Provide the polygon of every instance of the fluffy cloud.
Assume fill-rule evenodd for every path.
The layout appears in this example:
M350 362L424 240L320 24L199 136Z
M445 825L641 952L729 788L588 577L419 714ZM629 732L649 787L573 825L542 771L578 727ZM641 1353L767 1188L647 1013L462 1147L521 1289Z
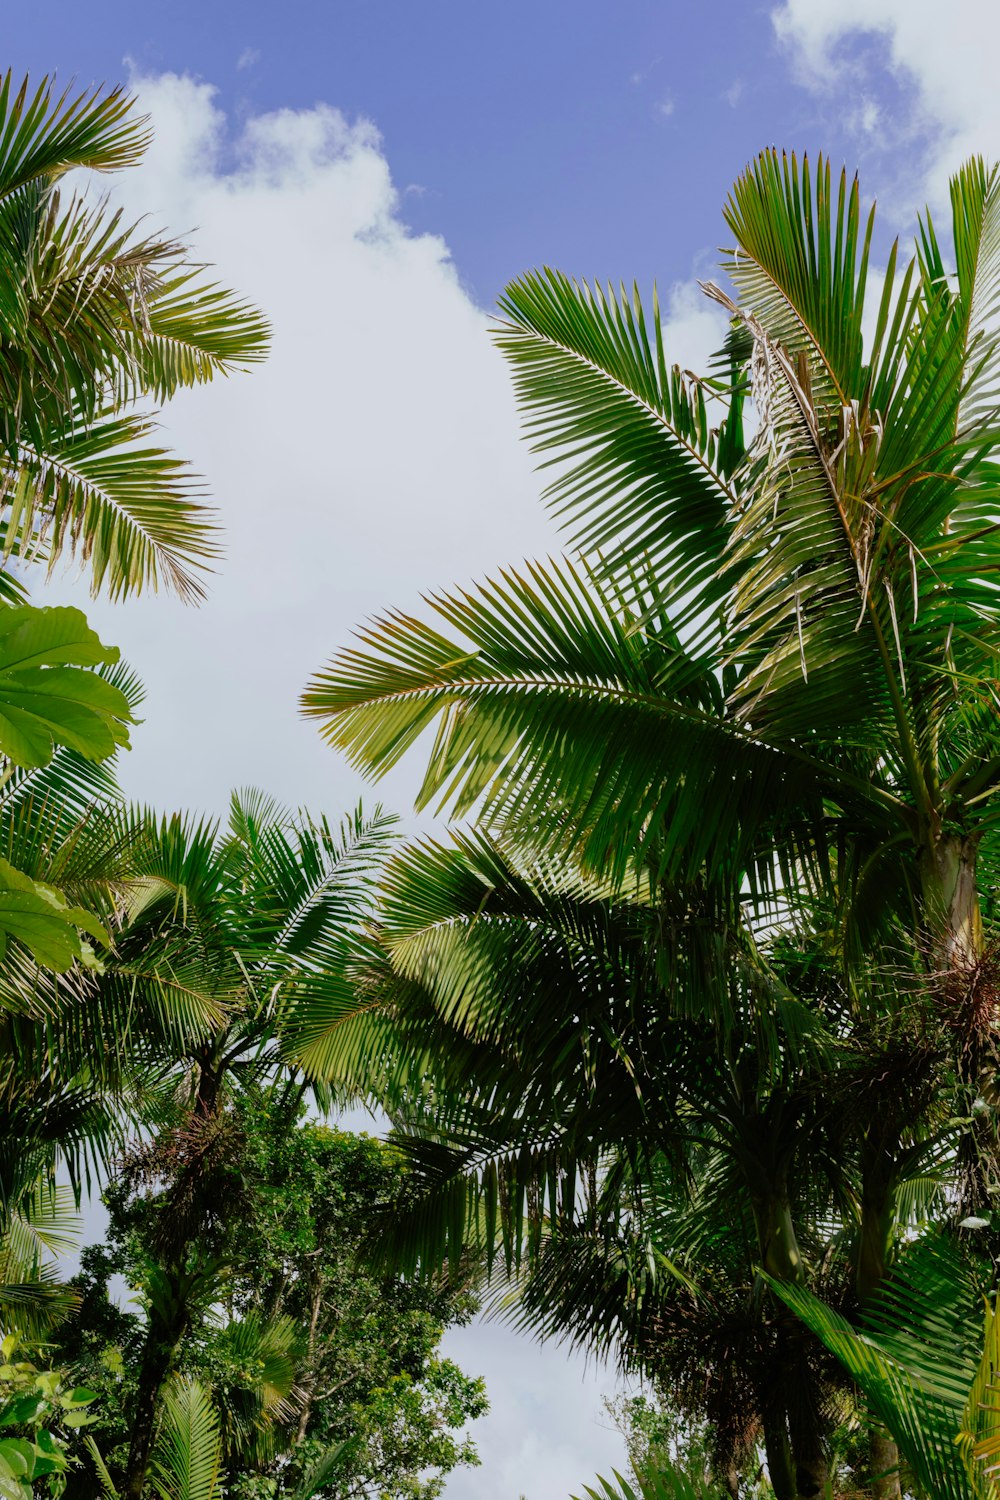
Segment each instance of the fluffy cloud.
M292 803L336 812L359 794L358 782L297 715L297 697L310 674L366 616L387 606L417 607L421 588L445 587L559 545L539 503L530 458L521 443L505 369L487 338L488 317L467 295L442 240L408 231L376 129L325 106L249 119L234 136L209 86L166 75L136 82L157 131L147 162L113 189L129 213L192 236L197 254L266 310L274 325L274 355L261 370L178 398L164 415L165 439L205 474L225 527L226 555L206 604L194 611L161 597L116 607L84 602L105 639L118 643L148 686L146 717L122 770L128 791L159 806L223 810L231 786L256 783ZM608 1428L599 1397L613 1376L502 1329L478 1326L449 1336L449 1350L489 1382L494 1415L478 1426L485 1468L453 1479L447 1492L456 1498L564 1495L598 1471L623 1466L622 1440ZM725 321L688 283L668 294L668 349L681 363L698 367L721 341ZM402 811L411 803L416 769L407 767L375 793ZM56 592L80 601L82 588L65 581ZM100 1232L100 1214L91 1209L88 1237Z
M359 795L360 783L297 715L297 697L314 669L349 640L353 627L384 607L417 608L420 590L446 587L558 547L518 427L505 367L487 337L488 317L469 297L440 237L408 231L376 128L327 106L252 117L234 134L210 86L169 75L134 81L156 131L144 166L126 175L113 189L129 213L191 236L197 255L266 310L274 325L273 354L262 369L177 398L164 416L165 439L204 472L225 528L226 554L206 604L194 611L161 596L116 607L87 603L88 613L105 638L118 643L147 686L146 720L122 769L128 792L158 805L223 810L231 786L258 784L291 803L336 812ZM668 297L672 357L696 365L720 342L724 327L716 310L681 284ZM374 794L403 812L412 802L417 768L406 765Z
M776 32L791 50L801 78L818 91L833 89L849 108L857 105L858 76L857 57L850 44L859 37L879 38L885 46L889 65L913 96L908 119L895 125L929 142L926 189L933 202L944 199L948 172L974 151L994 157L1000 148L1000 93L996 86L995 60L1000 42L1000 10L989 0L953 0L945 19L941 7L928 0L785 0L773 15ZM862 103L868 120L884 122L867 100Z
M221 809L232 785L259 783L289 801L336 810L358 793L354 779L297 715L296 698L315 667L348 640L352 627L386 605L416 606L419 588L445 586L554 545L518 429L505 370L486 335L487 318L468 298L441 239L407 231L375 128L326 107L249 119L234 140L208 86L168 76L137 83L157 133L146 163L115 188L130 212L192 235L197 254L267 311L274 328L273 356L261 370L177 398L165 415L166 439L205 473L225 530L226 554L206 605L190 611L163 597L114 608L88 604L88 613L107 638L119 643L148 686L147 719L122 770L130 792L158 803ZM411 800L412 773L386 795L399 805Z
M627 1465L623 1440L603 1405L601 1392L611 1388L612 1376L606 1369L570 1356L562 1346L550 1343L541 1345L505 1327L487 1323L446 1334L444 1351L467 1371L485 1376L491 1407L489 1416L475 1431L483 1466L456 1472L447 1483L445 1500L554 1500L581 1492L599 1473L610 1479L613 1470L625 1472Z

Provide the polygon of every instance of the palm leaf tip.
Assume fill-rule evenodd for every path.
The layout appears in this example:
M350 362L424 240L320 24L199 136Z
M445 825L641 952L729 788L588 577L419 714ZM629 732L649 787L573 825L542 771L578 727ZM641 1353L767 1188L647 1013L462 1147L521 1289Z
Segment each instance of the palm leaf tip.
M195 1379L178 1379L165 1391L163 1421L151 1464L153 1484L160 1500L221 1500L222 1442L218 1416L206 1390Z
M51 181L74 167L103 172L116 172L139 163L153 137L148 117L137 113L135 97L120 86L107 91L98 86L75 93L69 88L57 95L54 77L44 76L32 92L28 77L16 88L10 69L0 84L0 198L8 196L36 179Z

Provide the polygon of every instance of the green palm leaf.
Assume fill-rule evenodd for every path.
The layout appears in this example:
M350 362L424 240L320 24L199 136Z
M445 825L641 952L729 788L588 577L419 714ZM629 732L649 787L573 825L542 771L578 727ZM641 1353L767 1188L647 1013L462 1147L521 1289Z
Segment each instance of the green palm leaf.
M976 1288L955 1254L933 1244L910 1258L877 1301L868 1320L870 1331L859 1332L805 1288L772 1282L772 1289L841 1362L864 1393L873 1414L885 1425L917 1479L933 1500L994 1500L996 1487L973 1456L974 1445L995 1433L997 1413L985 1413L980 1397L993 1378L997 1347L996 1317L991 1307L986 1310L985 1343L974 1349Z
M219 1500L222 1494L222 1445L218 1416L208 1394L196 1380L178 1379L164 1392L162 1422L151 1464L152 1484L160 1500Z
M106 591L114 599L165 583L183 598L197 600L205 593L198 575L219 552L212 533L216 530L199 498L203 486L185 464L160 447L147 445L155 426L149 417L134 413L124 416L110 413L87 426L68 431L64 439L51 440L40 454L24 446L8 497L8 554L46 557L50 573L61 557L77 555L89 564L92 592Z
M183 387L196 385L260 362L267 352L270 325L257 309L218 284L205 281L198 271L181 264L176 273L163 275L148 294L140 336L132 338L131 351L137 367L137 383L161 402Z
M32 94L27 78L17 89L9 70L0 83L0 221L11 225L10 204L40 183L49 184L71 168L84 167L100 171L118 171L140 160L150 137L145 119L136 117L132 100L121 88L104 94L99 90L55 96L53 81L45 78ZM0 234L0 316L7 331L24 332L27 320L27 287L18 274L21 261L20 247L10 231Z
M643 1473L636 1478L635 1485L631 1484L618 1471L613 1471L613 1482L601 1476L596 1479L596 1488L589 1485L584 1487L585 1500L708 1500L715 1495L714 1488L704 1479L686 1473L678 1464L665 1467L661 1464L656 1472ZM584 1500L575 1495L571 1500Z
M762 152L738 179L723 214L739 245L724 264L744 303L767 332L792 357L803 354L827 418L859 392L863 361L862 320L875 206L862 224L857 179L848 187L846 173L841 174L836 200L833 195L830 166L820 155L813 178L808 161L773 149Z
M185 467L149 443L150 419L130 409L149 394L162 401L179 389L253 364L264 356L268 335L266 322L254 308L204 277L175 240L141 233L117 214L76 194L63 201L56 184L70 168L117 170L138 161L148 140L146 125L122 91L55 95L48 80L32 93L26 83L15 92L9 74L0 87L0 319L5 335L0 370L0 493L6 505L5 556L57 558L65 551L92 563L94 590L104 587L114 597L164 582L191 599L202 593L197 574L216 553L213 531Z
M481 817L582 852L589 865L616 871L654 845L664 870L691 877L703 864L720 871L749 858L769 818L786 818L804 830L821 818L815 763L805 751L777 747L729 721L719 712L719 688L710 664L688 654L672 635L644 629L621 608L619 597L582 569L566 563L511 572L474 592L430 599L451 635L402 615L389 615L361 634L363 649L345 652L313 682L302 700L306 714L322 719L324 736L369 776L384 773L436 723L418 807L435 801L462 816L475 807ZM845 769L822 767L825 781L838 780L844 797L880 802L891 817L894 800Z
M727 449L718 429L727 411L720 404L714 428L705 388L667 362L656 295L649 331L638 293L616 297L547 270L512 283L499 304L509 320L498 329L496 341L513 366L515 387L533 449L564 470L545 492L549 501L571 527L575 544L585 551L607 551L613 566L620 552L651 557L664 576L675 574L706 609L723 586L717 575L724 542L726 518L737 497L725 475Z
M52 176L78 166L105 172L119 171L137 163L149 142L147 120L135 115L134 102L121 87L104 93L99 89L82 91L74 96L69 89L57 97L54 92L54 80L44 77L32 94L27 79L16 90L9 70L0 84L0 195L10 195L35 178Z

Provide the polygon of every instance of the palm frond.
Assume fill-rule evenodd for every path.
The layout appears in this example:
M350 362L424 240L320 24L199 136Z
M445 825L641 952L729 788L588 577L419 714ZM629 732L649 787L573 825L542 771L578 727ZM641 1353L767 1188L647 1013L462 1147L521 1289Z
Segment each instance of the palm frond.
M667 1466L662 1459L655 1471L641 1474L636 1477L634 1485L614 1470L612 1481L598 1475L595 1487L588 1485L584 1487L585 1500L710 1500L716 1493L714 1486L703 1476L689 1474L678 1464ZM571 1500L584 1500L575 1495Z
M93 594L106 591L113 600L167 583L181 598L199 599L205 590L198 576L218 554L214 524L201 500L202 485L185 464L160 447L147 445L155 425L148 416L136 413L121 415L111 410L87 424L51 436L41 452L22 444L16 467L6 475L8 555L46 560L50 574L61 558L75 557L89 565Z
M147 296L141 337L133 338L131 351L135 362L137 385L161 402L183 387L200 384L259 363L266 356L270 335L269 323L258 309L214 282L206 282L198 269L181 266L174 275L164 275Z
M569 526L578 549L602 553L613 571L624 558L651 557L663 576L676 575L701 610L710 608L725 583L718 577L727 517L736 497L725 472L725 444L719 433L727 410L718 400L716 415L706 400L706 387L667 362L655 292L649 329L637 289L619 296L548 270L528 275L510 285L499 303L508 320L497 329L496 342L513 367L515 389L533 450L547 455L546 465L558 464L561 471L546 491L548 501Z
M970 1455L972 1436L965 1425L971 1419L979 1424L978 1436L984 1436L982 1413L969 1418L969 1404L978 1385L983 1383L982 1362L985 1357L992 1372L993 1311L986 1310L986 1346L974 1347L976 1287L956 1254L933 1244L922 1248L901 1268L876 1301L868 1323L872 1331L859 1332L805 1288L771 1282L772 1288L839 1360L864 1393L873 1414L886 1427L920 1484L938 1500L994 1500L994 1486ZM961 1431L967 1431L967 1441L959 1443Z
M222 1447L218 1416L208 1394L198 1381L178 1378L164 1391L161 1424L151 1461L151 1475L154 1488L161 1500L218 1500L222 1493Z
M862 221L857 178L850 185L842 171L835 198L829 162L820 156L813 176L808 159L770 149L761 153L737 181L723 213L739 247L723 264L740 294L741 300L772 338L793 358L802 354L826 421L860 392L863 356L862 323L871 239L874 223L874 205Z
M717 870L750 855L762 822L777 815L800 816L803 824L820 814L808 755L796 750L790 756L724 719L719 710L719 688L709 665L620 612L620 598L583 569L566 562L511 572L474 592L433 597L430 604L454 634L447 635L406 616L389 615L361 634L362 649L345 652L314 680L302 701L306 714L322 719L324 736L366 774L380 776L436 724L418 807L437 801L460 817L475 808L479 816L582 852L588 864L622 873L623 850L636 860L655 843L664 870L691 876L706 863ZM866 800L873 793L845 772L844 781Z

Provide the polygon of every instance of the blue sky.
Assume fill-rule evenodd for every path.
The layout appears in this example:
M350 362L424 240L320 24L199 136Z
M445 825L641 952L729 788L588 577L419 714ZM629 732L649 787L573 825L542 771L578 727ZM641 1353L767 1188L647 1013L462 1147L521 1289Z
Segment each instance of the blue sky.
M487 337L488 310L507 279L545 262L577 275L659 281L667 314L666 345L679 363L698 368L721 341L725 324L696 288L726 237L720 209L733 177L760 146L819 149L857 168L882 209L876 259L924 201L945 202L947 173L972 149L1000 156L1000 9L994 1L858 0L680 3L675 0L329 0L174 0L169 4L40 2L5 14L6 59L16 74L52 71L85 84L131 78L157 132L147 163L111 188L128 213L193 234L195 252L264 307L274 322L274 354L261 371L178 399L163 416L166 439L204 472L229 541L209 602L196 612L163 598L117 607L89 602L71 576L49 592L82 603L105 640L118 643L147 686L145 718L122 770L127 791L158 806L224 810L230 786L258 784L289 802L336 814L362 795L405 811L414 798L416 767L403 765L377 792L363 786L296 714L305 680L376 610L420 607L418 596L560 546L523 445L505 372ZM557 1500L624 1457L599 1403L614 1376L493 1327L474 1326L449 1341L465 1368L487 1376L494 1412L478 1429L484 1469L450 1481L446 1500Z
M669 0L508 0L503 6L458 0L285 0L281 3L178 0L168 6L106 2L88 6L61 4L20 8L5 24L6 54L18 68L57 69L61 79L120 80L127 59L140 74L189 73L212 83L232 121L280 108L303 109L324 101L377 124L411 226L444 235L463 278L483 305L490 305L506 280L532 265L548 262L578 275L672 281L710 257L724 236L719 209L731 182L753 150L766 144L824 150L879 177L900 159L892 117L906 113L913 85L884 68L887 42L870 35L841 42L840 55L851 62L851 88L825 98L796 81L790 47L777 37L768 4L748 3L694 4ZM864 101L877 99L882 129L864 130Z

